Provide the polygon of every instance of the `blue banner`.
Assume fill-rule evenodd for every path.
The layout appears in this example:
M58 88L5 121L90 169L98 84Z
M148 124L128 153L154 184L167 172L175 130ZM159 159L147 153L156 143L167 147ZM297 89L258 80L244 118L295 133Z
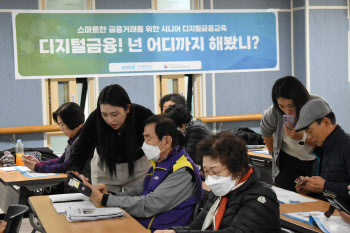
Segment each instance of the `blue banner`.
M277 12L260 12L194 11L170 13L160 12L145 13L135 12L74 12L76 13L35 11L36 12L13 12L15 41L16 73L16 78L52 77L73 76L106 76L152 74L189 73L256 71L279 70L279 62Z

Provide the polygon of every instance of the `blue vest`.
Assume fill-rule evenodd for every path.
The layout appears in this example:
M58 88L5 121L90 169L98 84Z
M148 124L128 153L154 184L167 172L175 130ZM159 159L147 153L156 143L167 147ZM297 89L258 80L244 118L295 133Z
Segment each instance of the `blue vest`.
M146 228L152 231L152 232L159 229L161 230L166 229L170 227L177 226L187 226L191 221L193 214L195 205L200 202L203 197L202 184L201 178L199 174L199 170L190 157L185 151L185 149L182 149L176 153L178 146L168 155L169 157L164 162L157 164L153 161L151 161L152 165L145 179L144 180L143 191L142 195L144 196L154 191L167 177L170 174L177 171L178 169L186 167L192 171L197 183L197 190L196 194L189 199L183 202L174 208L168 211L160 213L150 218L134 218L139 222ZM154 177L158 177L158 179L153 179Z

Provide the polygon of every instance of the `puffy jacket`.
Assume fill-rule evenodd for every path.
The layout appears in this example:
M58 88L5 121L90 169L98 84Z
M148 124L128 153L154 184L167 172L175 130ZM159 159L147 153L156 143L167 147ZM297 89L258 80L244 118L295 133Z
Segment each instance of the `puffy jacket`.
M259 232L259 233L268 232L266 233L280 232L280 219L279 204L275 193L265 182L259 181L260 176L258 170L254 167L254 171L247 181L239 188L234 190L227 194L228 199L226 209L219 230L216 231L210 230L201 231L202 226L207 214L211 207L218 198L211 191L206 204L204 208L190 225L185 227L176 227L170 228L179 233L196 233L203 232L207 233L211 232L216 233L225 232L246 233L250 232L254 233Z
M196 152L196 147L198 143L202 140L206 138L210 135L210 130L208 126L201 120L199 119L195 119L197 120L192 121L186 125L186 128L184 133L186 138L187 143L186 147L186 151L190 156L194 163L198 165L197 157Z

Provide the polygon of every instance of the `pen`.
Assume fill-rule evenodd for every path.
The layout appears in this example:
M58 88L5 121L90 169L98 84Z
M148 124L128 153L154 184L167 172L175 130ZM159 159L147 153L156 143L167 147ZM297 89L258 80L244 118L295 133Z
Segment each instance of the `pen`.
M62 203L75 202L82 202L85 200L79 199L78 200L74 200L62 201L57 201L52 203Z

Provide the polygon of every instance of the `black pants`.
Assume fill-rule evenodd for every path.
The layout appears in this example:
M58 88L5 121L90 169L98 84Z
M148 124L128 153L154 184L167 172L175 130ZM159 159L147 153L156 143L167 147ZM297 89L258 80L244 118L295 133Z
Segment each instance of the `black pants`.
M310 176L312 175L313 165L315 161L315 160L308 161L304 161L296 158L288 154L281 150L279 156L279 166L280 172L276 178L275 177L275 181L274 185L281 188L296 192L295 186L296 184L294 181L297 177L302 176Z

